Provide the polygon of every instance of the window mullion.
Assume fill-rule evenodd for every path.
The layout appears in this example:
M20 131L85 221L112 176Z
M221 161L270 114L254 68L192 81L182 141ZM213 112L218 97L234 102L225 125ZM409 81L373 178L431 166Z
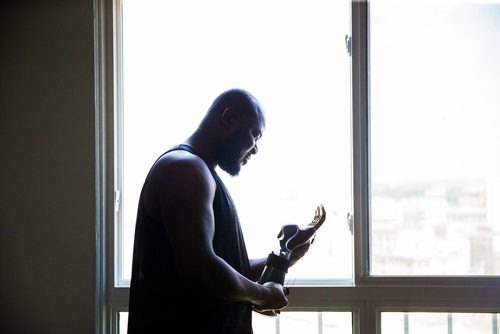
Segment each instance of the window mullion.
M106 129L107 125L106 120L106 93L105 89L106 85L105 65L106 47L107 45L104 32L104 27L107 21L104 12L104 1L95 0L94 9L95 13L94 30L94 85L95 127L95 194L96 198L95 203L95 226L96 230L95 239L96 252L95 295L95 334L105 333L106 311L106 243L106 193Z
M369 276L369 205L368 201L369 187L369 138L368 103L369 99L368 90L368 53L367 49L368 37L368 6L367 1L352 1L352 8L352 122L352 130L353 134L352 143L353 184L354 230L354 280L356 285L361 284L363 277Z

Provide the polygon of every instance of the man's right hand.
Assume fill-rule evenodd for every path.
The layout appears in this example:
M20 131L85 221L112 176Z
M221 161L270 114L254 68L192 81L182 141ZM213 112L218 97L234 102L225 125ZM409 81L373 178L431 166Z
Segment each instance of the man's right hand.
M280 312L280 310L284 309L288 304L288 300L285 293L285 288L281 284L269 281L263 284L264 287L266 287L266 291L264 295L264 302L260 305L254 305L254 310L259 313L264 315L271 316L277 316Z

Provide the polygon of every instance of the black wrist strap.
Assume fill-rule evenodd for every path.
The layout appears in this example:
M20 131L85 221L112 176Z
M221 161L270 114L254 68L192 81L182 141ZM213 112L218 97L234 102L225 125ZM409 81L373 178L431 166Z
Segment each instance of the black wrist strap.
M272 253L271 252L268 256L266 263L266 266L269 266L274 267L286 273L288 269L290 262L290 260L284 258L276 255Z

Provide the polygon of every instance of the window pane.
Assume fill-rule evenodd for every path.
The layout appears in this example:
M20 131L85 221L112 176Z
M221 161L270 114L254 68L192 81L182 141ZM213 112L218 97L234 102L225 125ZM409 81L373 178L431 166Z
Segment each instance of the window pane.
M487 313L427 313L417 312L413 313L393 312L382 312L381 317L381 324L382 334L420 333L439 334L453 333L454 334L497 334L497 314Z
M405 1L373 0L370 7L371 183L371 202L372 274L405 275L500 275L500 144L500 6L500 1L479 2L473 1Z
M119 312L118 315L118 333L116 334L125 334L127 333L128 321L128 312Z
M257 313L253 313L253 328L255 333L259 333L278 334L282 333L293 334L301 334L305 333L312 334L316 333L320 334L352 334L352 312L283 312L277 317L264 316ZM118 316L119 322L118 326L119 330L118 334L127 334L128 312L119 312Z
M274 333L301 334L305 333L312 334L316 333L321 334L352 334L352 316L351 312L283 312L277 317L269 317L254 313L253 320L254 333Z
M130 279L133 238L138 197L142 184L150 166L161 153L184 140L195 129L214 98L229 87L246 88L260 100L266 112L267 127L259 146L259 152L235 179L230 179L220 172L236 203L250 256L263 257L278 246L277 234L284 223L307 224L313 217L316 206L323 203L327 211L327 218L306 258L290 270L288 277L292 285L297 278L351 278L352 266L351 238L346 220L347 214L351 209L350 134L350 59L345 49L344 36L349 30L349 1L277 1L184 1L124 0L123 5L124 118L123 253L122 276Z

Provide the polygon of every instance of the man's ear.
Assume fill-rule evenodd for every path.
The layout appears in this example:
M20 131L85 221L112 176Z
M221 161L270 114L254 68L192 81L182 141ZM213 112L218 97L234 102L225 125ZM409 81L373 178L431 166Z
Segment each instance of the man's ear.
M225 108L227 109L224 109L221 115L220 119L222 124L224 128L228 128L232 126L235 121L235 118L236 116L233 108L229 107Z

